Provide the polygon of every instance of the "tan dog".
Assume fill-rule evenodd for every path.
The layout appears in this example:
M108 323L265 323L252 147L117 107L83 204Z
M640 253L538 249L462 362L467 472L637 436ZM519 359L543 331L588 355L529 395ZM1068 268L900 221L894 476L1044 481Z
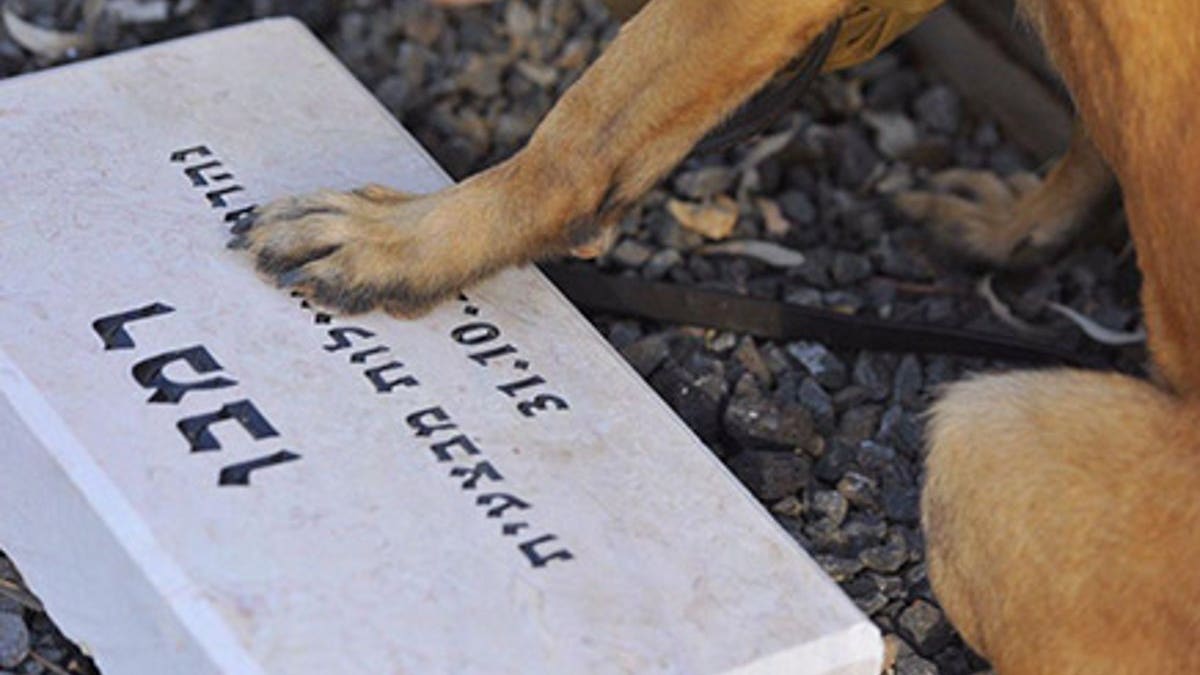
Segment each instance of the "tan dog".
M945 195L907 194L900 204L950 229L967 249L1000 264L1028 249L1048 248L1067 237L1114 170L1122 189L1144 276L1145 319L1160 380L1157 386L1123 376L1065 371L988 376L951 386L934 409L924 507L930 579L947 612L967 640L1003 673L1200 673L1200 652L1189 641L1200 633L1200 574L1194 570L1200 545L1200 229L1191 222L1200 211L1200 125L1195 121L1193 80L1200 71L1200 3L1195 0L1024 0L1023 8L1045 40L1079 107L1084 126L1064 160L1040 186L1007 184L987 174L950 173L942 183L972 188L978 202ZM375 186L348 193L330 192L272 202L240 230L237 246L248 248L262 271L328 305L355 312L379 307L404 316L418 313L497 269L581 248L594 250L626 208L671 168L711 128L743 102L832 22L865 11L927 10L935 2L919 0L652 0L621 32L608 50L560 100L521 152L499 165L437 194L413 197Z

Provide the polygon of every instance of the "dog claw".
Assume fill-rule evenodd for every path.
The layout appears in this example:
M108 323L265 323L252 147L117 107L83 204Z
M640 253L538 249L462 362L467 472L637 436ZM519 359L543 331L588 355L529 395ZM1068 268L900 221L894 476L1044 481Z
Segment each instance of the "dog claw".
M298 268L285 271L276 276L276 284L280 287L292 287L300 285L308 279L308 274L303 270Z
M230 233L236 235L241 235L246 233L254 226L258 219L258 212L256 210L248 213L239 218L230 228Z

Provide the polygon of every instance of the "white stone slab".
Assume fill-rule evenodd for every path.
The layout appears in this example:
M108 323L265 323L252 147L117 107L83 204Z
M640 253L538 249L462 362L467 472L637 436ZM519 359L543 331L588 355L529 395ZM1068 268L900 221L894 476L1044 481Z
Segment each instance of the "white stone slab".
M246 257L225 250L225 217L272 195L380 181L422 192L447 184L447 178L412 139L298 23L282 20L240 27L0 83L0 540L68 633L84 643L110 673L878 673L882 649L877 630L572 308L533 269L508 272L418 322L322 316L255 278ZM141 308L143 316L126 322L97 320Z

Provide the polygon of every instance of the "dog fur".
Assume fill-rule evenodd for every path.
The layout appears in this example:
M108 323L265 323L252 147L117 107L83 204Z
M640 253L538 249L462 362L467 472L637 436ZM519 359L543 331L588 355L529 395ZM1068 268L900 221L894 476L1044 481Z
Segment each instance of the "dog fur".
M1069 237L1115 174L1120 185L1144 280L1141 300L1158 380L1154 384L1119 375L1060 370L980 377L948 387L933 410L923 499L930 580L944 608L969 644L990 659L1000 673L1192 673L1200 671L1200 652L1189 643L1200 631L1200 576L1191 569L1200 549L1200 256L1200 229L1190 222L1200 211L1200 126L1195 121L1192 80L1200 69L1200 3L1195 0L1022 0L1022 10L1039 32L1076 101L1082 122L1069 152L1044 182L957 171L938 178L942 188L973 191L975 198L917 192L900 197L900 207L930 219L937 230L977 256L999 265L1051 249ZM326 192L276 201L240 227L235 246L248 249L263 272L327 305L353 312L379 307L398 315L417 315L463 287L504 267L580 249L595 252L626 208L674 166L705 133L756 91L828 25L864 4L858 0L651 0L550 112L523 150L505 162L434 195L409 196L376 185L349 193Z

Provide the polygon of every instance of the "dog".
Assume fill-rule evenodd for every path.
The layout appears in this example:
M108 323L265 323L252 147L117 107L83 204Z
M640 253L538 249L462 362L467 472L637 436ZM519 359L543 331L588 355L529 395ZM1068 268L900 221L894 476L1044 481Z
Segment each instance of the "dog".
M1073 96L1081 119L1071 147L1043 182L1021 184L978 173L952 172L940 177L943 189L966 188L976 199L927 192L901 195L900 208L923 216L965 250L1001 266L1027 253L1051 249L1081 227L1083 212L1117 177L1143 275L1142 301L1155 373L1152 383L1116 374L1057 369L982 376L948 386L931 411L922 507L930 582L945 611L969 645L988 658L999 673L1200 673L1200 652L1189 641L1200 632L1200 535L1200 226L1200 128L1192 105L1193 79L1200 69L1200 3L1195 0L1021 0L1021 12L1041 37ZM352 313L376 308L411 317L502 268L573 251L587 256L602 251L622 214L703 137L832 24L874 14L862 59L938 3L930 0L650 0L624 26L607 50L558 101L522 150L506 161L441 192L416 197L379 186L280 199L237 227L236 247L247 249L261 272L323 304Z

